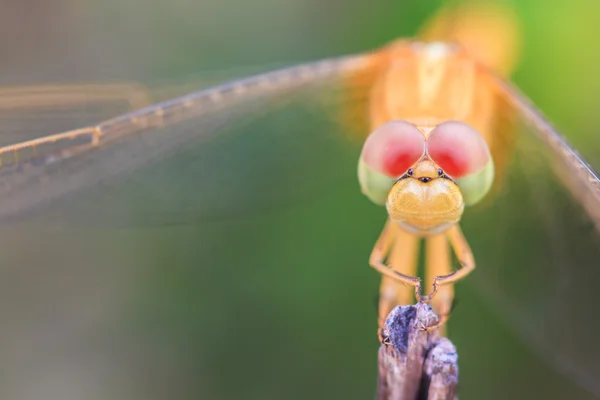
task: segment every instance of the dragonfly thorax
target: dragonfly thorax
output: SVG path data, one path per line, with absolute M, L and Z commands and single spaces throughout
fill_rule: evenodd
M 431 160 L 425 158 L 420 161 L 396 182 L 388 194 L 386 206 L 390 219 L 400 225 L 404 230 L 424 236 L 436 234 L 444 231 L 460 220 L 464 209 L 464 201 L 458 186 Z

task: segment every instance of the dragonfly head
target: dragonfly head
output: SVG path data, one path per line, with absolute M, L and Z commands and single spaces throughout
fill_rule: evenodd
M 438 233 L 458 222 L 462 215 L 465 205 L 472 205 L 480 201 L 490 189 L 494 178 L 494 166 L 490 151 L 484 138 L 472 127 L 464 122 L 454 121 L 446 121 L 426 130 L 404 120 L 394 120 L 380 126 L 367 137 L 359 160 L 358 176 L 362 192 L 376 204 L 386 205 L 390 218 L 409 231 L 425 235 Z
M 428 158 L 424 158 L 407 171 L 407 173 L 400 177 L 392 187 L 387 197 L 386 207 L 391 220 L 396 222 L 407 231 L 419 234 L 435 234 L 443 231 L 459 221 L 463 213 L 465 204 L 459 188 L 453 180 L 445 174 L 441 168 Z

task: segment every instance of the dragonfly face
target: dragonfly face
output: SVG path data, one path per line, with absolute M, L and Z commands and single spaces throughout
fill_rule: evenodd
M 422 236 L 426 236 L 441 233 L 460 220 L 464 209 L 464 203 L 459 190 L 455 183 L 438 167 L 430 160 L 422 160 L 417 163 L 414 168 L 409 169 L 397 182 L 391 189 L 386 204 L 388 215 L 393 222 L 397 223 L 404 229 L 411 233 Z

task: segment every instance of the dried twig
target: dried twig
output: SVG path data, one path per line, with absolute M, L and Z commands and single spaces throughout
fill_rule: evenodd
M 423 328 L 435 326 L 439 319 L 426 303 L 420 303 L 414 306 L 408 306 L 396 307 L 388 316 L 382 332 L 383 342 L 379 350 L 378 400 L 411 400 L 420 399 L 453 400 L 457 399 L 458 381 L 458 370 L 456 350 L 451 342 L 446 338 L 440 338 L 436 330 L 427 331 Z

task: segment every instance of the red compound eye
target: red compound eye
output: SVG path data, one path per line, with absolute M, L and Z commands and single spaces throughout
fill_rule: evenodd
M 443 169 L 446 174 L 456 179 L 481 171 L 491 159 L 489 148 L 483 137 L 471 126 L 462 122 L 448 121 L 435 127 L 427 139 L 427 151 L 430 158 Z
M 413 125 L 405 121 L 392 121 L 379 127 L 369 135 L 363 147 L 361 156 L 367 166 L 373 170 L 384 174 L 390 177 L 398 177 L 402 175 L 415 163 L 423 156 L 425 149 L 425 139 L 421 132 Z

